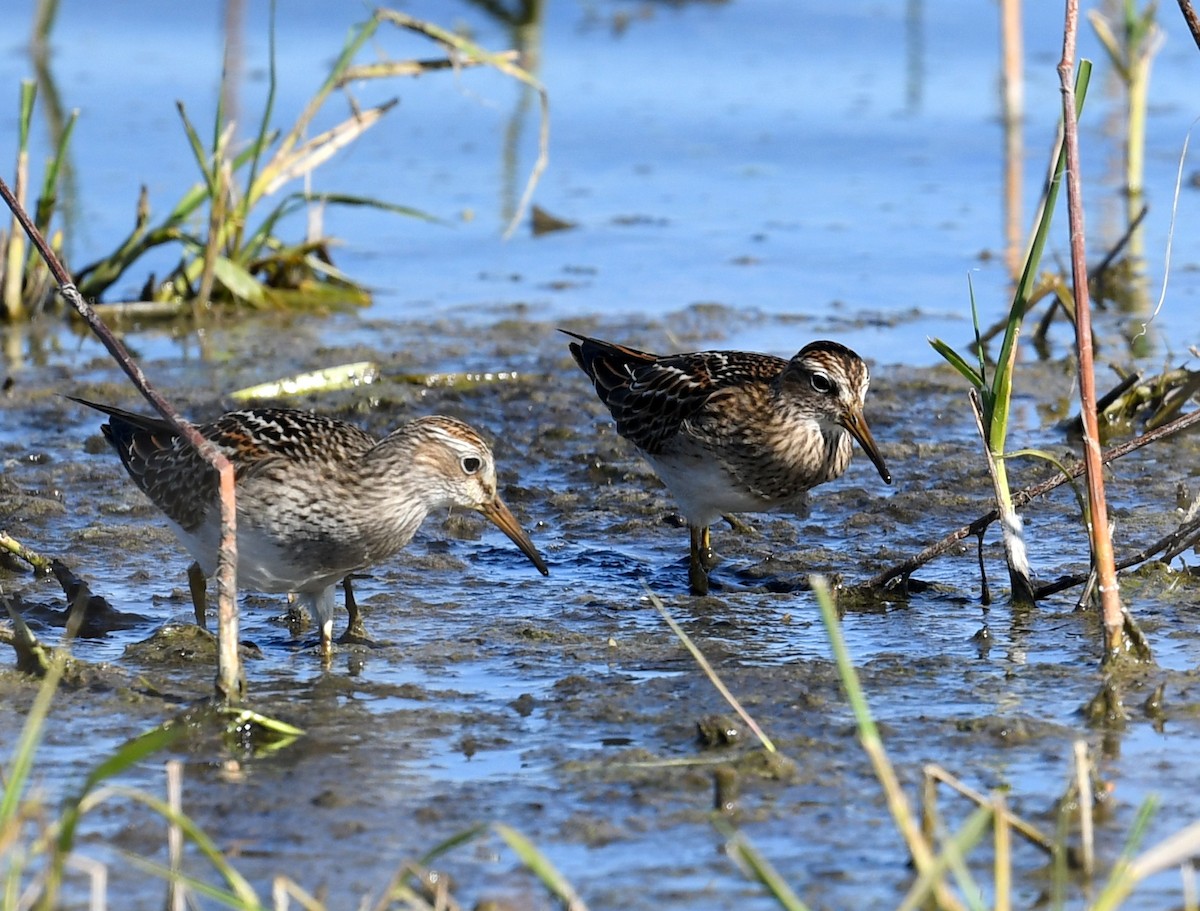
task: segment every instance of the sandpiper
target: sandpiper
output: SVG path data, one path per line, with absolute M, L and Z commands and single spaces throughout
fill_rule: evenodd
M 479 434 L 463 421 L 441 415 L 412 419 L 380 440 L 352 424 L 310 412 L 275 408 L 233 411 L 197 428 L 231 460 L 236 472 L 238 586 L 266 592 L 294 592 L 320 628 L 322 655 L 331 654 L 335 585 L 349 575 L 383 561 L 405 547 L 430 511 L 455 506 L 476 509 L 498 526 L 545 576 L 549 571 L 526 533 L 497 493 L 493 454 Z M 162 511 L 197 563 L 191 572 L 193 595 L 216 569 L 219 534 L 216 473 L 166 421 L 79 398 L 70 398 L 110 416 L 101 428 L 135 483 Z M 350 629 L 361 628 L 350 598 Z M 197 619 L 203 624 L 202 601 L 197 601 Z
M 863 409 L 869 382 L 869 368 L 855 352 L 834 341 L 814 341 L 788 360 L 765 354 L 734 351 L 707 351 L 661 356 L 562 330 L 577 340 L 569 344 L 572 354 L 615 419 L 617 432 L 637 447 L 678 502 L 691 536 L 689 579 L 692 594 L 707 594 L 710 570 L 717 560 L 711 549 L 709 525 L 725 513 L 766 511 L 795 501 L 804 491 L 842 475 L 850 463 L 855 438 L 888 484 L 892 479 L 865 420 Z

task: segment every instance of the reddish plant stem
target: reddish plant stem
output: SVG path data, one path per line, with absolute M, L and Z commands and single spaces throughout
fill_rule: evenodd
M 1178 3 L 1185 20 L 1199 49 L 1200 47 L 1200 18 L 1191 4 L 1190 0 L 1178 0 Z
M 1074 87 L 1074 79 L 1078 17 L 1078 0 L 1067 0 L 1062 58 L 1058 66 L 1063 102 L 1067 195 L 1073 286 L 1076 308 L 1075 327 L 1080 379 L 1080 396 L 1083 425 L 1083 450 L 1091 524 L 1092 553 L 1098 576 L 1098 587 L 1105 630 L 1105 660 L 1120 653 L 1124 643 L 1124 613 L 1121 603 L 1107 512 L 1097 414 L 1087 266 L 1080 158 Z

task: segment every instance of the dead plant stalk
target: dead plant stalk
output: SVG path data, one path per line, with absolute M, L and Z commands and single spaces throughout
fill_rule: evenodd
M 1120 598 L 1107 513 L 1097 415 L 1085 235 L 1075 94 L 1073 84 L 1079 9 L 1078 0 L 1067 0 L 1062 57 L 1058 65 L 1063 101 L 1064 135 L 1066 162 L 1067 196 L 1073 288 L 1076 305 L 1076 342 L 1079 365 L 1081 413 L 1083 422 L 1083 449 L 1090 516 L 1091 549 L 1099 580 L 1099 591 L 1105 631 L 1105 661 L 1121 652 L 1123 644 L 1124 617 Z

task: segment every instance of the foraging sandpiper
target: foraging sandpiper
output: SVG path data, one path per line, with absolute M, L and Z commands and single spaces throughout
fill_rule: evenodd
M 197 429 L 232 461 L 236 473 L 238 585 L 265 592 L 294 592 L 320 628 L 322 654 L 331 654 L 335 584 L 351 574 L 383 561 L 405 547 L 430 511 L 455 506 L 476 509 L 498 526 L 545 576 L 549 571 L 526 533 L 498 494 L 492 450 L 469 425 L 452 417 L 428 416 L 409 421 L 380 440 L 352 424 L 306 411 L 261 408 L 230 412 Z M 101 429 L 137 485 L 164 513 L 198 565 L 199 589 L 216 568 L 219 537 L 217 474 L 164 420 L 73 397 L 77 401 L 110 416 Z M 351 599 L 351 629 L 359 626 Z M 197 601 L 198 620 L 203 624 L 203 609 Z

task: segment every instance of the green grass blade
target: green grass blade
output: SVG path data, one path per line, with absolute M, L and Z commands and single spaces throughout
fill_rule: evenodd
M 60 889 L 66 864 L 74 848 L 76 830 L 83 815 L 85 802 L 99 783 L 115 775 L 176 740 L 183 733 L 184 725 L 168 722 L 128 741 L 94 768 L 76 794 L 65 799 L 58 823 L 58 830 L 38 906 L 43 911 L 49 911 L 58 907 Z
M 428 850 L 419 860 L 418 865 L 422 867 L 428 867 L 437 859 L 462 845 L 475 840 L 490 829 L 486 823 L 479 823 L 449 837 Z
M 229 862 L 222 852 L 205 832 L 187 814 L 175 812 L 167 802 L 157 797 L 133 788 L 113 787 L 110 792 L 143 804 L 171 824 L 176 825 L 213 866 L 229 886 L 231 890 L 246 907 L 259 908 L 261 904 L 255 892 L 248 882 Z
M 61 648 L 55 652 L 33 703 L 28 713 L 4 778 L 3 794 L 0 798 L 0 829 L 4 829 L 14 821 L 18 812 L 51 703 L 56 692 L 66 663 L 66 655 Z
M 58 838 L 58 848 L 64 859 L 73 846 L 75 830 L 81 815 L 81 807 L 85 798 L 100 783 L 124 771 L 153 754 L 175 743 L 185 733 L 186 725 L 173 721 L 169 721 L 127 741 L 92 770 L 75 796 L 68 798 L 62 817 L 62 824 Z
M 303 194 L 302 199 L 307 202 L 317 202 L 352 207 L 365 207 L 379 210 L 384 212 L 415 218 L 432 223 L 444 224 L 444 220 L 422 210 L 400 204 L 390 203 L 379 199 L 351 194 L 333 193 L 319 193 L 317 194 Z
M 1132 859 L 1139 843 L 1144 836 L 1157 807 L 1157 800 L 1152 797 L 1143 802 L 1128 835 L 1120 857 L 1113 866 L 1109 879 L 1092 907 L 1092 911 L 1116 911 L 1143 877 L 1157 870 L 1148 870 L 1143 873 Z M 1169 843 L 1178 838 L 1194 837 L 1193 826 L 1165 840 Z M 1180 864 L 1187 860 L 1186 856 L 1179 859 Z
M 862 739 L 879 740 L 879 734 L 841 632 L 840 624 L 826 580 L 821 577 L 812 577 L 812 587 L 818 603 L 842 684 L 853 713 Z
M 256 896 L 248 900 L 246 896 L 240 895 L 235 891 L 226 889 L 151 860 L 128 852 L 123 852 L 124 860 L 132 866 L 166 881 L 173 881 L 185 887 L 190 893 L 214 900 L 224 906 L 239 911 L 266 911 Z
M 1059 457 L 1049 451 L 1037 449 L 1026 448 L 1005 453 L 1003 458 L 1008 459 L 1023 457 L 1038 458 L 1049 463 L 1066 477 L 1071 479 L 1071 471 Z M 1090 522 L 1088 503 L 1078 484 L 1073 480 L 1069 480 L 1069 485 L 1075 497 L 1085 521 Z
M 979 317 L 979 313 L 972 280 L 969 272 L 967 276 L 972 319 L 979 374 L 982 380 L 978 388 L 982 389 L 986 384 L 987 365 L 985 356 Z
M 246 265 L 262 256 L 267 245 L 273 239 L 275 229 L 279 221 L 313 203 L 354 207 L 372 208 L 380 211 L 419 219 L 430 223 L 443 224 L 442 219 L 418 209 L 377 199 L 350 194 L 332 193 L 310 193 L 298 192 L 285 197 L 274 207 L 246 240 L 237 254 L 237 259 L 241 264 Z
M 742 833 L 734 831 L 724 820 L 715 820 L 714 824 L 727 839 L 726 853 L 742 869 L 760 883 L 784 911 L 808 911 L 808 907 L 792 890 L 783 878 L 773 866 Z
M 210 160 L 210 156 L 203 146 L 198 133 L 187 114 L 183 102 L 177 102 L 176 106 L 184 128 L 185 133 L 197 164 L 205 180 L 205 198 L 213 198 L 217 195 L 216 163 Z
M 974 387 L 980 390 L 986 382 L 982 374 L 971 365 L 948 344 L 939 338 L 929 338 L 929 342 L 933 349 L 938 353 Z
M 78 119 L 79 111 L 74 109 L 67 120 L 61 132 L 54 154 L 49 161 L 44 175 L 41 193 L 37 201 L 35 223 L 44 234 L 48 232 L 49 225 L 57 202 L 59 178 L 66 159 L 69 142 Z M 34 255 L 35 251 L 31 250 L 30 255 Z
M 1053 176 L 1047 188 L 1045 203 L 1010 309 L 1001 350 L 992 383 L 992 399 L 991 421 L 988 427 L 990 449 L 996 454 L 1003 453 L 1007 431 L 1007 419 L 1011 398 L 1016 346 L 1052 220 L 1065 165 L 1065 144 L 1060 140 L 1056 155 Z M 1089 85 L 1092 66 L 1089 60 L 1080 60 L 1076 77 L 1076 112 L 1081 114 Z
M 269 11 L 268 45 L 269 53 L 268 80 L 268 90 L 256 138 L 250 150 L 248 175 L 246 181 L 246 192 L 242 193 L 237 205 L 239 216 L 239 223 L 244 226 L 249 212 L 254 203 L 252 194 L 262 157 L 269 145 L 267 138 L 271 132 L 270 121 L 273 114 L 277 88 L 276 43 L 276 21 L 277 7 L 276 0 L 271 0 Z
M 257 307 L 265 306 L 266 296 L 263 288 L 250 272 L 243 267 L 224 256 L 218 256 L 214 262 L 214 273 L 216 280 L 236 298 L 247 302 Z
M 562 904 L 566 911 L 587 911 L 586 907 L 569 882 L 531 842 L 513 828 L 501 823 L 494 823 L 492 828 L 518 856 L 522 862 Z
M 915 866 L 920 873 L 928 869 L 936 862 L 931 847 L 921 831 L 881 739 L 847 648 L 827 581 L 821 576 L 810 576 L 810 582 L 821 612 L 822 619 L 845 694 L 855 716 L 860 742 L 883 792 L 896 829 L 902 836 Z M 937 900 L 943 907 L 958 908 L 959 904 L 944 884 L 938 882 L 934 887 Z
M 897 911 L 913 911 L 925 905 L 932 891 L 950 869 L 954 871 L 962 892 L 967 898 L 972 908 L 981 911 L 984 907 L 980 899 L 981 890 L 976 886 L 965 864 L 965 858 L 987 833 L 994 816 L 992 806 L 982 806 L 973 812 L 953 838 L 946 843 L 930 868 L 922 873 L 914 883 Z
M 27 151 L 33 113 L 37 91 L 37 83 L 32 80 L 26 79 L 20 81 L 19 94 L 18 137 L 17 148 L 23 152 Z

